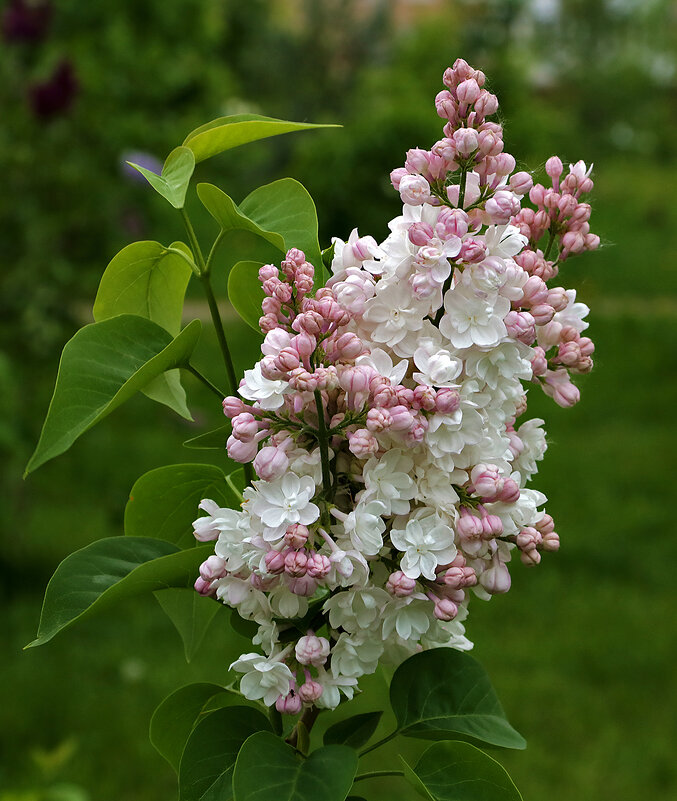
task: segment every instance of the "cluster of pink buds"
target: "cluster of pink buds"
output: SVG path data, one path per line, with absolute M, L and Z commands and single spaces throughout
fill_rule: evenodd
M 563 162 L 555 155 L 546 161 L 546 171 L 552 182 L 552 188 L 547 188 L 541 184 L 535 184 L 529 192 L 529 198 L 536 208 L 525 208 L 513 217 L 513 223 L 528 240 L 528 246 L 516 257 L 516 261 L 529 273 L 546 281 L 557 275 L 559 262 L 566 260 L 570 256 L 597 249 L 600 244 L 600 237 L 590 232 L 589 220 L 592 206 L 580 200 L 582 195 L 590 193 L 594 186 L 590 174 L 593 167 L 587 168 L 583 160 L 569 166 L 569 172 L 562 180 Z M 537 246 L 546 233 L 549 237 L 544 251 Z

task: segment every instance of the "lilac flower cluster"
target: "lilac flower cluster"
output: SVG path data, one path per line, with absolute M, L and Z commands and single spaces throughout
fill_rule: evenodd
M 259 275 L 264 290 L 262 359 L 243 377 L 238 396 L 224 399 L 224 412 L 233 422 L 227 453 L 238 462 L 252 462 L 259 479 L 245 490 L 241 510 L 224 509 L 205 499 L 194 532 L 199 541 L 215 540 L 215 553 L 203 564 L 195 589 L 218 598 L 258 625 L 254 642 L 263 653 L 246 653 L 230 667 L 242 673 L 241 692 L 287 713 L 299 713 L 304 705 L 335 708 L 343 696 L 352 697 L 361 676 L 373 672 L 380 661 L 396 664 L 423 647 L 471 648 L 463 626 L 472 596 L 487 600 L 510 589 L 509 562 L 516 553 L 525 565 L 538 565 L 544 552 L 557 550 L 560 543 L 542 493 L 527 486 L 547 448 L 542 419 L 525 419 L 528 386 L 538 385 L 561 406 L 571 406 L 580 397 L 570 375 L 591 370 L 593 342 L 582 334 L 588 310 L 571 290 L 547 285 L 563 260 L 600 244 L 588 228 L 589 206 L 578 199 L 593 187 L 588 170 L 579 161 L 563 179 L 561 161 L 548 160 L 552 190 L 537 186 L 503 149 L 502 126 L 488 120 L 499 107 L 482 74 L 460 59 L 444 75 L 445 88 L 436 98 L 437 113 L 446 120 L 443 137 L 429 150 L 409 150 L 404 166 L 391 174 L 405 206 L 382 244 L 354 230 L 346 243 L 335 239 L 330 281 L 315 291 L 316 271 L 300 250 L 290 249 L 280 267 L 263 265 Z M 528 195 L 536 209 L 522 206 Z M 545 252 L 537 246 L 547 236 Z

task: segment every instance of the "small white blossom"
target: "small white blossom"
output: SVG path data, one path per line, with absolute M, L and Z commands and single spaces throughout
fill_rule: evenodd
M 418 516 L 410 518 L 401 529 L 396 521 L 391 532 L 391 540 L 396 548 L 404 554 L 401 560 L 401 570 L 410 578 L 417 578 L 422 575 L 431 580 L 435 580 L 435 569 L 438 564 L 447 564 L 453 560 L 456 555 L 456 547 L 454 543 L 454 533 L 450 526 L 443 522 L 435 510 L 424 508 L 416 511 Z
M 285 695 L 289 692 L 290 682 L 293 678 L 291 671 L 285 663 L 254 653 L 244 654 L 230 665 L 230 669 L 246 674 L 242 677 L 240 684 L 240 690 L 245 697 L 251 700 L 262 700 L 268 706 L 274 704 L 279 695 Z
M 275 410 L 281 407 L 284 401 L 284 393 L 289 390 L 288 384 L 281 380 L 271 380 L 263 376 L 261 372 L 260 361 L 252 369 L 246 370 L 238 392 L 244 398 L 251 401 L 257 401 L 262 408 L 268 410 Z

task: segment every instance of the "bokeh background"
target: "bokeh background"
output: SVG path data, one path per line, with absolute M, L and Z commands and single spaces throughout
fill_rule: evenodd
M 674 479 L 677 389 L 677 148 L 677 8 L 673 0 L 99 0 L 6 0 L 1 10 L 0 83 L 0 338 L 0 522 L 0 801 L 163 801 L 174 797 L 174 774 L 147 742 L 147 722 L 154 707 L 171 689 L 194 680 L 225 681 L 227 665 L 243 643 L 216 623 L 193 663 L 184 664 L 179 638 L 152 598 L 127 605 L 66 632 L 44 649 L 21 651 L 35 632 L 44 585 L 62 557 L 97 538 L 119 534 L 129 489 L 140 474 L 160 465 L 188 461 L 227 462 L 221 452 L 185 450 L 182 441 L 220 423 L 220 409 L 196 384 L 192 425 L 139 396 L 85 436 L 70 452 L 23 483 L 21 475 L 45 414 L 62 345 L 89 316 L 98 280 L 109 259 L 127 242 L 147 238 L 169 242 L 182 235 L 179 217 L 150 190 L 123 171 L 124 159 L 139 151 L 161 160 L 195 126 L 220 115 L 249 111 L 290 119 L 343 123 L 344 129 L 294 135 L 249 145 L 200 165 L 197 178 L 216 183 L 237 200 L 261 183 L 289 175 L 303 182 L 317 201 L 323 246 L 335 235 L 346 237 L 354 227 L 380 238 L 399 207 L 387 177 L 410 146 L 430 147 L 441 127 L 432 103 L 444 68 L 460 55 L 487 73 L 505 116 L 507 149 L 540 177 L 549 154 L 595 162 L 593 230 L 602 236 L 603 249 L 566 263 L 561 279 L 592 307 L 590 333 L 597 345 L 595 371 L 581 380 L 582 402 L 568 411 L 536 396 L 529 410 L 546 418 L 551 447 L 538 478 L 562 538 L 562 551 L 532 571 L 515 566 L 513 591 L 486 604 L 475 600 L 468 630 L 514 724 L 530 740 L 527 752 L 499 755 L 528 801 L 594 801 L 676 797 L 676 676 Z M 226 309 L 240 369 L 253 360 L 258 346 Z M 396 783 L 360 789 L 371 799 L 409 799 L 412 791 Z M 253 243 L 234 239 L 217 266 L 216 283 L 222 293 L 228 263 Z M 207 372 L 218 370 L 215 345 L 206 335 L 199 354 Z M 200 234 L 210 235 L 209 222 L 194 209 Z M 380 702 L 366 692 L 356 704 L 375 709 Z M 384 693 L 383 678 L 375 677 L 372 692 Z M 191 311 L 204 313 L 195 295 Z M 407 754 L 421 749 L 409 740 Z

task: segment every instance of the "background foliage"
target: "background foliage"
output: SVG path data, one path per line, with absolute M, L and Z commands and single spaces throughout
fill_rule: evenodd
M 669 202 L 677 172 L 674 149 L 677 17 L 669 0 L 474 0 L 408 3 L 271 0 L 201 0 L 80 3 L 64 0 L 54 5 L 45 31 L 26 40 L 7 21 L 15 1 L 3 7 L 0 151 L 4 183 L 0 204 L 3 256 L 0 307 L 0 448 L 2 452 L 0 586 L 6 622 L 0 630 L 0 800 L 106 801 L 122 797 L 153 801 L 173 797 L 174 779 L 145 736 L 147 722 L 158 701 L 181 683 L 225 680 L 225 668 L 243 646 L 216 621 L 189 666 L 172 626 L 150 600 L 91 620 L 54 642 L 48 651 L 20 651 L 34 635 L 42 590 L 58 561 L 79 546 L 121 532 L 125 498 L 138 475 L 167 462 L 209 461 L 225 467 L 225 454 L 182 449 L 182 441 L 221 423 L 220 410 L 205 393 L 189 424 L 140 396 L 87 435 L 64 457 L 24 483 L 20 479 L 51 393 L 60 348 L 81 323 L 107 261 L 129 240 L 152 238 L 168 243 L 181 235 L 180 222 L 153 193 L 121 168 L 127 153 L 143 151 L 160 159 L 194 127 L 218 115 L 248 111 L 289 119 L 342 122 L 346 129 L 270 140 L 212 161 L 197 173 L 239 201 L 256 185 L 289 175 L 303 182 L 318 203 L 321 244 L 359 224 L 361 233 L 383 236 L 398 204 L 386 178 L 408 146 L 429 146 L 441 127 L 431 104 L 442 69 L 459 54 L 486 70 L 507 119 L 506 141 L 520 162 L 537 169 L 552 152 L 596 162 L 595 225 L 606 247 L 565 269 L 592 311 L 591 333 L 597 344 L 597 370 L 583 382 L 583 401 L 571 411 L 548 408 L 551 448 L 540 475 L 563 541 L 562 551 L 536 571 L 518 571 L 514 592 L 474 611 L 469 633 L 514 725 L 529 738 L 529 750 L 500 756 L 526 798 L 634 800 L 641 793 L 668 798 L 677 786 L 672 750 L 675 635 L 671 562 L 677 558 L 669 505 L 677 380 L 674 327 L 677 316 L 677 208 Z M 214 283 L 223 288 L 227 266 L 250 252 L 245 234 L 234 236 L 223 252 Z M 253 360 L 258 344 L 244 327 L 233 329 L 239 370 Z M 206 338 L 199 347 L 203 365 L 216 358 L 215 344 Z M 366 692 L 345 714 L 373 709 Z M 392 782 L 392 799 L 409 797 L 406 785 Z M 205 232 L 214 222 L 190 208 Z M 374 676 L 373 692 L 385 692 L 384 677 Z

